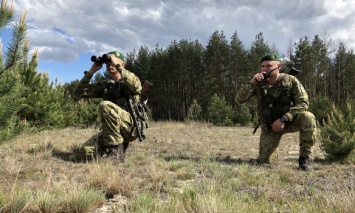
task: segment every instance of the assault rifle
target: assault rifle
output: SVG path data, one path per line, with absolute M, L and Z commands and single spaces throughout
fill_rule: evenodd
M 143 119 L 141 116 L 137 116 L 137 113 L 135 112 L 142 113 L 146 113 L 147 109 L 145 105 L 147 104 L 147 96 L 144 94 L 149 87 L 153 85 L 151 82 L 147 81 L 145 81 L 142 87 L 141 96 L 141 98 L 144 98 L 144 100 L 141 100 L 135 107 L 132 100 L 132 97 L 128 97 L 127 100 L 128 107 L 136 129 L 138 138 L 141 143 L 145 138 L 145 135 L 142 134 L 144 128 L 142 120 Z M 148 126 L 145 127 L 148 128 Z

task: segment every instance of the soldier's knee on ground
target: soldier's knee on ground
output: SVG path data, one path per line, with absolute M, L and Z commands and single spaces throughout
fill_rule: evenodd
M 270 154 L 264 153 L 260 153 L 258 159 L 259 162 L 264 163 L 270 164 L 274 164 L 278 162 L 278 153 L 279 152 L 275 151 L 274 152 L 269 155 Z

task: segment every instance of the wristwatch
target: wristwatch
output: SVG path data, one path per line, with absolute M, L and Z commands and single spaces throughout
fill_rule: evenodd
M 286 123 L 287 123 L 287 121 L 285 117 L 286 116 L 283 116 L 280 118 L 281 122 Z

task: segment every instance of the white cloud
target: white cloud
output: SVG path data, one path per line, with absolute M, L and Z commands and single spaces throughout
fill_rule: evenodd
M 78 0 L 74 1 L 68 0 L 14 0 L 15 10 L 19 13 L 27 8 L 28 38 L 30 42 L 31 48 L 38 48 L 41 60 L 58 61 L 76 60 L 80 53 L 101 53 L 116 49 L 126 53 L 145 45 L 152 49 L 157 44 L 164 48 L 174 40 L 189 39 L 198 39 L 204 46 L 215 30 L 223 31 L 228 40 L 236 31 L 245 48 L 249 48 L 258 33 L 262 31 L 265 39 L 270 45 L 275 44 L 279 51 L 286 51 L 291 41 L 295 42 L 304 37 L 313 38 L 316 34 L 321 35 L 327 32 L 334 41 L 343 41 L 348 48 L 355 48 L 355 17 L 354 13 L 355 5 L 354 0 L 296 0 L 292 1 L 276 0 L 271 1 L 265 0 L 200 0 L 194 1 L 182 0 L 178 1 L 172 0 L 161 1 L 153 0 L 98 0 L 90 1 Z

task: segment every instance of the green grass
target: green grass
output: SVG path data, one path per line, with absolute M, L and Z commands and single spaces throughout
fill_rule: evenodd
M 297 169 L 298 147 L 298 134 L 284 135 L 279 148 L 279 163 L 274 166 L 256 166 L 250 162 L 257 157 L 259 136 L 252 134 L 252 128 L 240 127 L 214 127 L 207 124 L 165 122 L 167 123 L 152 123 L 148 133 L 148 137 L 143 143 L 135 142 L 129 146 L 125 163 L 116 165 L 106 161 L 88 161 L 79 154 L 80 147 L 90 136 L 96 133 L 98 129 L 68 129 L 48 131 L 31 134 L 27 133 L 0 145 L 0 212 L 159 212 L 163 213 L 178 212 L 228 213 L 241 212 L 352 212 L 355 207 L 355 168 L 349 164 L 327 163 L 318 143 L 314 150 L 314 170 L 310 172 L 302 172 Z

